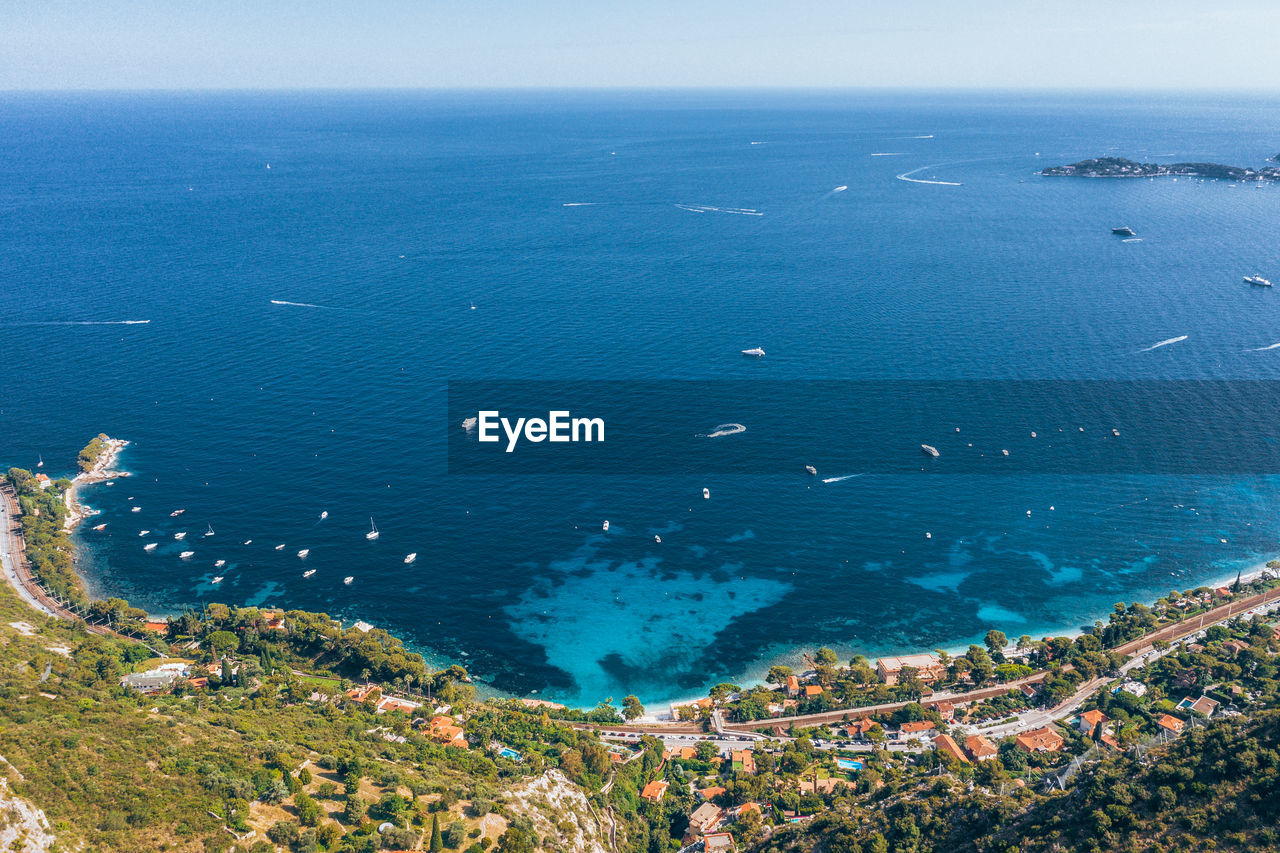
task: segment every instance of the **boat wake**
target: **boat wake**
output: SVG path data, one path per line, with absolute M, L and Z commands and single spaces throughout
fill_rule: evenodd
M 111 321 L 37 321 L 6 323 L 0 325 L 9 326 L 87 326 L 110 325 L 142 325 L 149 324 L 152 320 L 115 320 Z
M 719 424 L 712 432 L 705 434 L 699 434 L 698 437 L 715 438 L 741 433 L 747 431 L 744 425 L 736 423 Z
M 954 182 L 931 179 L 922 179 L 910 177 L 910 176 L 927 169 L 935 168 L 940 165 L 945 164 L 931 164 L 896 175 L 897 180 L 921 184 L 948 186 L 964 186 L 959 182 Z
M 827 478 L 823 478 L 821 482 L 825 484 L 841 482 L 846 480 L 863 476 L 860 472 L 856 474 L 845 475 Z
M 1271 345 L 1253 349 L 1252 351 L 1259 352 L 1272 350 L 1280 348 L 1280 343 L 1276 343 Z
M 1129 238 L 1125 238 L 1120 242 L 1127 243 L 1131 243 L 1142 242 L 1144 238 L 1134 237 Z
M 562 206 L 565 207 L 590 206 L 596 206 L 600 204 L 595 202 L 578 202 L 574 203 L 563 203 Z
M 755 209 L 733 208 L 722 208 L 713 206 L 699 205 L 690 205 L 677 203 L 673 206 L 690 212 L 703 213 L 712 212 L 732 214 L 752 216 L 763 216 L 763 213 Z
M 846 185 L 842 185 L 835 188 L 830 192 L 837 193 L 846 191 L 849 187 Z
M 1187 340 L 1189 336 L 1187 335 L 1182 335 L 1180 336 L 1161 341 L 1149 347 L 1138 351 L 1140 353 L 1145 352 L 1149 352 L 1156 349 Z
M 904 153 L 900 152 L 881 152 L 879 153 L 871 153 L 870 156 L 873 157 L 885 157 L 900 156 L 904 156 Z
M 274 305 L 296 307 L 301 307 L 323 309 L 328 309 L 328 306 L 321 306 L 316 304 L 295 302 L 273 299 L 269 301 Z

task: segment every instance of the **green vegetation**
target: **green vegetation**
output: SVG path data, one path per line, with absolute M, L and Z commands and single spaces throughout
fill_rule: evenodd
M 83 586 L 72 565 L 73 547 L 71 540 L 64 528 L 67 510 L 64 495 L 71 484 L 69 480 L 60 479 L 43 488 L 31 471 L 12 467 L 7 473 L 6 478 L 15 491 L 21 514 L 21 526 L 28 561 L 33 575 L 51 592 L 80 606 L 86 606 L 88 602 Z
M 93 439 L 78 453 L 78 464 L 82 471 L 90 471 L 98 462 L 104 453 L 108 452 L 110 438 L 104 434 L 100 434 Z

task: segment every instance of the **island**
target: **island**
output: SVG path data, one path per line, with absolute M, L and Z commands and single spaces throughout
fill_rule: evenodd
M 1280 182 L 1280 166 L 1256 169 L 1212 163 L 1188 162 L 1165 164 L 1144 163 L 1119 157 L 1101 157 L 1080 161 L 1073 164 L 1044 168 L 1039 174 L 1046 176 L 1063 176 L 1093 178 L 1150 178 L 1168 176 L 1185 176 L 1219 180 Z

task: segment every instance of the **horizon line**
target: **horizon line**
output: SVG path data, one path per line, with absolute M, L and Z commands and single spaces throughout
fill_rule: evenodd
M 953 86 L 815 86 L 793 85 L 719 86 L 645 86 L 641 85 L 597 86 L 438 86 L 416 85 L 353 85 L 348 86 L 229 86 L 141 87 L 117 86 L 37 87 L 0 87 L 0 95 L 23 94 L 112 94 L 289 93 L 348 93 L 371 92 L 383 93 L 482 94 L 576 93 L 585 94 L 634 93 L 650 94 L 749 94 L 753 93 L 862 94 L 1056 94 L 1129 94 L 1135 97 L 1150 93 L 1197 95 L 1219 94 L 1280 95 L 1280 86 L 1236 87 L 1207 86 L 1203 87 L 1045 86 L 1039 87 Z

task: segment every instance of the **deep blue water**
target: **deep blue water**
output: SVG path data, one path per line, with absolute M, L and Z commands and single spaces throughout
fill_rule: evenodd
M 1097 155 L 1258 165 L 1280 149 L 1280 101 L 1236 99 L 837 95 L 447 95 L 370 94 L 0 95 L 0 319 L 7 345 L 0 395 L 0 463 L 69 472 L 77 450 L 99 430 L 133 441 L 123 460 L 135 477 L 86 490 L 107 529 L 83 532 L 83 567 L 93 588 L 163 611 L 214 600 L 320 609 L 387 627 L 438 658 L 459 660 L 498 689 L 586 704 L 634 691 L 648 702 L 684 696 L 819 642 L 869 654 L 964 644 L 995 626 L 1012 635 L 1070 629 L 1106 614 L 1112 603 L 1212 580 L 1280 553 L 1280 480 L 1259 476 L 870 475 L 827 483 L 797 473 L 463 476 L 446 470 L 446 383 L 468 380 L 1129 379 L 1280 378 L 1280 295 L 1241 284 L 1247 272 L 1280 279 L 1280 188 L 1184 180 L 1124 182 L 1038 178 L 1036 169 Z M 1255 436 L 1276 426 L 1192 408 L 1167 414 Z M 988 419 L 977 409 L 938 412 L 939 428 Z M 1124 244 L 1109 229 L 1130 224 L 1144 241 Z M 139 528 L 164 543 L 146 555 Z M 383 534 L 365 541 L 371 515 Z

